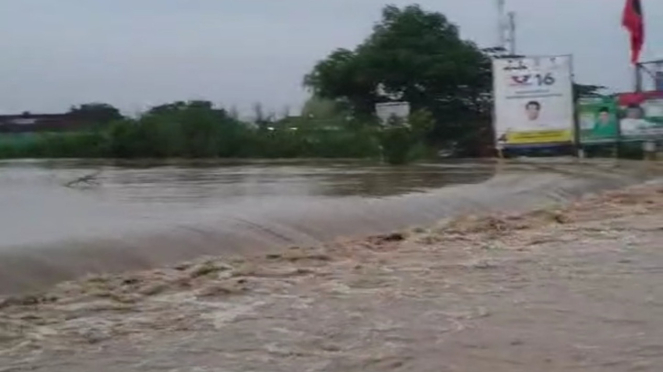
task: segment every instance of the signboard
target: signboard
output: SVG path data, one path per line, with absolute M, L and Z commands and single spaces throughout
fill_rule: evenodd
M 620 121 L 620 125 L 621 139 L 625 141 L 634 140 L 641 140 L 655 138 L 663 138 L 663 92 L 651 91 L 653 92 L 622 93 L 618 95 L 618 102 L 622 113 Z
M 597 97 L 593 98 L 588 98 L 580 100 L 578 107 L 578 111 L 581 143 L 590 143 L 613 142 L 617 140 L 619 120 L 619 114 L 618 105 L 616 99 L 612 97 Z
M 409 102 L 385 102 L 375 104 L 376 114 L 383 124 L 384 125 L 388 124 L 389 120 L 393 117 L 406 121 L 410 114 L 410 106 Z
M 511 59 L 494 59 L 493 64 L 494 94 L 495 104 L 495 132 L 498 146 L 534 144 L 565 144 L 573 141 L 574 110 L 572 88 L 571 56 L 554 56 L 552 57 L 531 57 Z

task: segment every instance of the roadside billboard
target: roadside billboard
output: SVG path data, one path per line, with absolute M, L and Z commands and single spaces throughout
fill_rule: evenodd
M 649 92 L 644 92 L 622 93 L 617 96 L 620 109 L 622 113 L 620 121 L 620 128 L 621 140 L 626 141 L 634 141 L 658 138 L 663 138 L 663 92 L 657 91 L 651 91 Z
M 581 143 L 596 143 L 615 142 L 618 136 L 619 112 L 617 101 L 614 97 L 594 97 L 581 99 L 577 105 Z
M 409 102 L 385 102 L 381 103 L 377 103 L 375 106 L 376 114 L 380 120 L 383 125 L 387 125 L 392 117 L 394 117 L 401 120 L 406 121 L 410 114 L 410 106 Z
M 571 56 L 554 56 L 550 57 L 536 57 L 493 59 L 494 105 L 494 122 L 497 145 L 503 147 L 512 145 L 557 144 L 567 144 L 573 142 L 574 109 L 572 87 L 572 69 Z

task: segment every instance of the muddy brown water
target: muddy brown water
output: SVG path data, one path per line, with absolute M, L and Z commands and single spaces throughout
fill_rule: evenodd
M 123 163 L 68 161 L 20 161 L 0 163 L 0 294 L 42 289 L 56 282 L 92 273 L 142 269 L 207 255 L 244 253 L 289 245 L 314 244 L 341 236 L 378 233 L 433 222 L 444 217 L 485 210 L 517 210 L 569 199 L 590 192 L 633 184 L 652 177 L 639 166 L 626 165 L 616 168 L 610 163 L 589 162 L 580 164 L 568 161 L 501 164 L 468 161 L 393 167 L 349 161 L 329 162 L 298 161 L 268 162 L 219 162 Z

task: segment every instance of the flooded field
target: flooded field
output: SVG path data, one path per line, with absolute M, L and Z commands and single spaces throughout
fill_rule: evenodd
M 379 233 L 414 225 L 430 223 L 447 216 L 482 210 L 525 209 L 534 205 L 563 201 L 590 191 L 618 187 L 638 182 L 650 176 L 637 167 L 624 166 L 617 169 L 610 164 L 552 164 L 543 163 L 499 165 L 488 162 L 467 162 L 390 167 L 356 162 L 214 162 L 153 164 L 62 161 L 0 162 L 0 293 L 37 289 L 55 282 L 86 274 L 148 268 L 205 255 L 234 254 L 285 246 L 315 244 L 341 236 Z

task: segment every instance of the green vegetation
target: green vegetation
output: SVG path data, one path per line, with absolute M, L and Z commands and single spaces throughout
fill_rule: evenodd
M 430 155 L 429 150 L 425 143 L 425 134 L 429 132 L 434 125 L 434 120 L 432 116 L 428 111 L 421 110 L 414 113 L 409 117 L 408 122 L 404 122 L 394 117 L 392 117 L 388 126 L 380 132 L 380 142 L 384 158 L 389 164 L 404 164 L 410 161 Z
M 63 157 L 74 158 L 103 157 L 107 154 L 103 150 L 105 142 L 105 138 L 101 132 L 91 131 L 57 133 L 23 134 L 6 134 L 0 135 L 0 158 L 59 158 Z
M 19 134 L 0 136 L 0 158 L 7 158 L 254 158 L 375 158 L 384 157 L 389 163 L 400 164 L 419 158 L 428 153 L 424 141 L 424 135 L 433 125 L 432 117 L 427 111 L 414 112 L 406 122 L 394 118 L 388 126 L 383 128 L 374 121 L 358 122 L 335 111 L 308 112 L 308 117 L 290 117 L 254 125 L 233 118 L 223 109 L 214 108 L 209 101 L 191 101 L 174 103 L 155 107 L 136 119 L 124 118 L 83 131 Z M 326 103 L 319 101 L 323 108 Z
M 402 7 L 388 6 L 383 9 L 381 22 L 374 26 L 372 34 L 353 50 L 338 49 L 317 64 L 312 72 L 305 77 L 305 84 L 318 96 L 338 101 L 348 107 L 359 117 L 372 116 L 375 103 L 397 100 L 409 102 L 413 111 L 426 110 L 434 118 L 434 125 L 425 135 L 427 145 L 439 148 L 456 148 L 461 150 L 463 155 L 480 155 L 492 146 L 493 139 L 491 127 L 491 97 L 492 81 L 490 56 L 470 41 L 462 40 L 457 26 L 449 22 L 443 14 L 435 12 L 427 12 L 417 5 Z
M 52 158 L 75 157 L 79 158 L 100 157 L 125 158 L 159 158 L 172 157 L 195 158 L 221 157 L 270 158 L 313 157 L 329 158 L 334 157 L 361 158 L 381 156 L 375 131 L 348 120 L 318 120 L 299 118 L 285 118 L 260 127 L 234 119 L 223 109 L 214 108 L 211 103 L 203 101 L 187 102 L 178 102 L 153 108 L 136 119 L 125 118 L 93 127 L 85 131 L 51 133 L 17 134 L 0 136 L 0 157 L 6 158 L 47 157 Z

